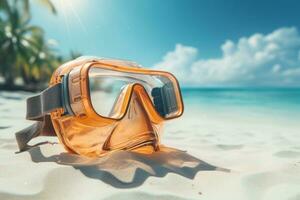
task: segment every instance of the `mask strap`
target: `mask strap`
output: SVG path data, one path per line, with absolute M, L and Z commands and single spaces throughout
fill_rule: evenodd
M 29 97 L 27 100 L 27 108 L 26 119 L 30 120 L 41 121 L 45 115 L 49 114 L 50 112 L 63 107 L 62 92 L 62 84 L 60 83 L 50 87 L 43 91 L 39 94 L 35 96 Z
M 50 117 L 50 115 L 47 115 L 43 117 L 43 120 L 37 122 L 24 129 L 21 130 L 15 133 L 16 140 L 20 151 L 21 152 L 29 149 L 34 146 L 32 146 L 28 145 L 29 141 L 34 138 L 38 136 L 56 136 Z
M 27 100 L 27 108 L 26 119 L 30 120 L 39 121 L 22 130 L 15 133 L 16 141 L 17 141 L 20 152 L 27 150 L 33 146 L 28 145 L 28 142 L 32 139 L 38 136 L 55 136 L 55 132 L 53 128 L 49 113 L 55 110 L 63 107 L 62 96 L 62 85 L 60 83 L 48 88 L 36 96 L 30 97 Z

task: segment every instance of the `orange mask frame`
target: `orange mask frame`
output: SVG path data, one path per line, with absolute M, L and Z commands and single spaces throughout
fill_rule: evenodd
M 66 108 L 60 108 L 52 110 L 49 113 L 54 130 L 60 141 L 68 152 L 74 153 L 91 157 L 97 157 L 102 156 L 109 152 L 119 150 L 136 150 L 142 152 L 150 152 L 159 149 L 162 129 L 162 125 L 164 121 L 180 117 L 183 113 L 184 108 L 179 84 L 175 76 L 168 72 L 141 68 L 131 66 L 134 64 L 123 61 L 106 59 L 90 58 L 80 58 L 66 63 L 59 67 L 52 75 L 49 86 L 50 87 L 60 84 L 64 81 L 64 77 L 68 76 L 66 87 L 68 93 L 69 109 L 73 111 L 72 115 L 66 114 Z M 89 85 L 89 71 L 92 67 L 117 71 L 119 72 L 161 76 L 166 78 L 172 83 L 175 93 L 177 111 L 169 117 L 164 117 L 159 114 L 155 108 L 148 94 L 143 86 L 138 83 L 129 84 L 122 98 L 122 102 L 118 106 L 118 115 L 113 117 L 103 116 L 96 112 L 92 104 L 91 99 Z M 115 136 L 113 140 L 120 140 L 120 144 L 109 141 L 108 138 L 111 138 L 112 131 L 118 126 L 124 126 L 124 122 L 129 110 L 132 106 L 134 98 L 134 106 L 141 110 L 142 115 L 137 117 L 136 120 L 140 120 L 144 118 L 142 121 L 136 121 L 135 126 L 130 128 L 133 130 L 145 130 L 149 131 L 149 126 L 154 134 L 146 136 L 145 135 L 137 137 L 140 141 L 135 144 L 130 144 L 137 138 L 131 138 L 127 143 Z M 142 148 L 144 145 L 143 141 L 153 141 L 151 148 Z M 108 143 L 116 143 L 115 148 L 110 148 Z M 130 133 L 130 136 L 134 136 L 134 133 Z M 127 124 L 130 123 L 127 119 Z

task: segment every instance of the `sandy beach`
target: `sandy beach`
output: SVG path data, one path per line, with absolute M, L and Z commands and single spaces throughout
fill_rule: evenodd
M 83 199 L 87 200 L 112 199 L 162 199 L 166 200 L 205 199 L 213 200 L 217 199 L 246 200 L 300 200 L 300 124 L 298 119 L 290 120 L 274 115 L 270 117 L 259 116 L 250 112 L 246 115 L 242 115 L 238 112 L 227 112 L 223 110 L 213 109 L 203 107 L 195 109 L 191 104 L 186 104 L 184 117 L 167 123 L 161 142 L 166 146 L 163 150 L 152 155 L 144 155 L 131 152 L 118 152 L 103 158 L 95 159 L 90 159 L 66 153 L 55 137 L 38 137 L 31 144 L 48 141 L 48 143 L 35 147 L 26 152 L 18 153 L 17 145 L 13 133 L 33 123 L 24 119 L 25 113 L 25 99 L 30 93 L 0 92 L 0 200 L 11 199 L 15 200 L 20 199 Z

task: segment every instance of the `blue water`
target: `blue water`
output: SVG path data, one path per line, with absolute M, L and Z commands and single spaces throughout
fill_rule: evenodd
M 280 115 L 284 117 L 289 117 L 298 118 L 300 124 L 300 89 L 298 88 L 227 88 L 182 88 L 182 94 L 185 106 L 188 110 L 192 110 L 196 113 L 198 109 L 216 110 L 221 110 L 226 112 L 230 112 L 232 110 L 240 112 L 254 112 L 258 114 L 273 115 Z

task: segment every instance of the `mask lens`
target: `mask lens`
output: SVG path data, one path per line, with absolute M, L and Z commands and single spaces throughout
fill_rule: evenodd
M 104 117 L 115 118 L 120 118 L 125 113 L 121 113 L 121 109 L 117 109 L 121 104 L 126 92 L 127 86 L 134 83 L 138 83 L 142 85 L 148 94 L 153 105 L 156 110 L 162 117 L 167 118 L 172 118 L 178 114 L 178 103 L 176 97 L 176 92 L 173 83 L 166 77 L 158 75 L 152 75 L 140 73 L 124 72 L 117 71 L 103 68 L 99 67 L 91 67 L 89 71 L 89 83 L 90 97 L 92 105 L 95 111 L 100 115 Z
M 113 108 L 116 101 L 119 97 L 122 91 L 128 83 L 128 82 L 121 80 L 109 77 L 90 77 L 89 79 L 90 95 L 92 104 L 95 111 L 100 115 L 106 117 L 110 117 L 112 109 Z

